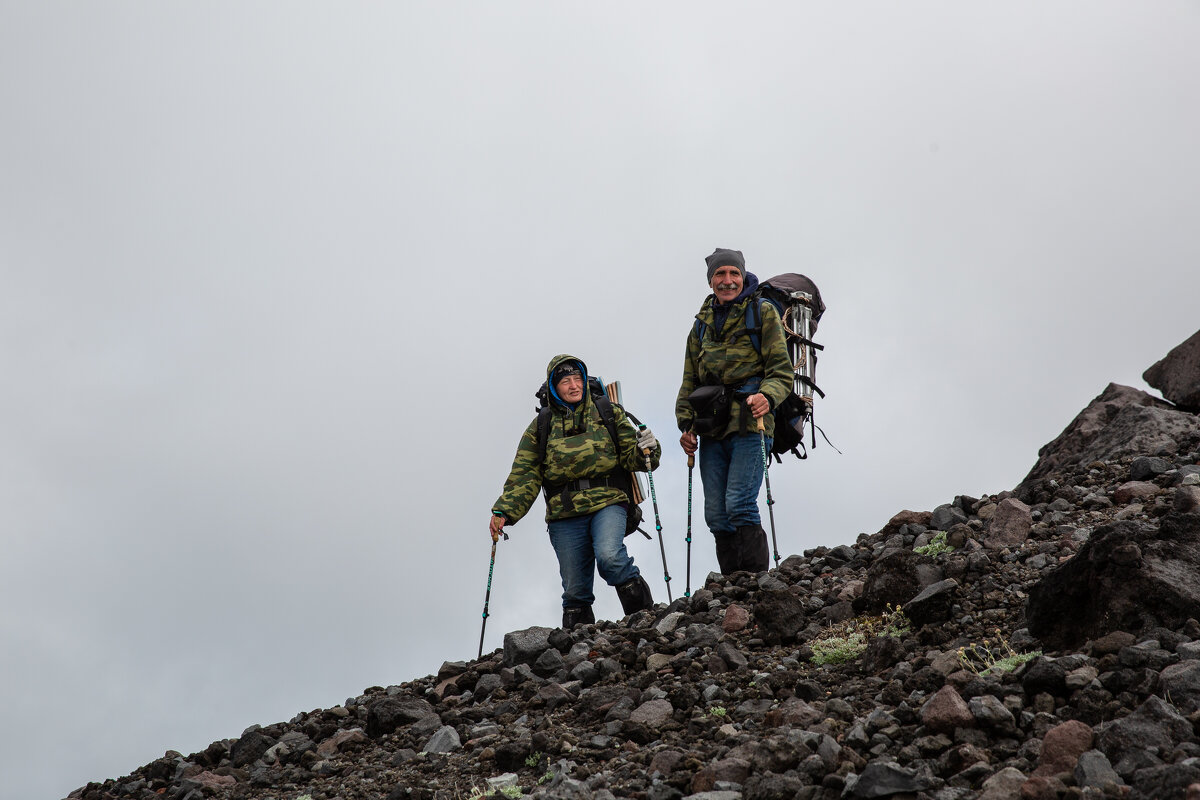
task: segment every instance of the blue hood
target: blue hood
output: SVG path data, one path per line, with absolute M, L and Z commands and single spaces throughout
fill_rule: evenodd
M 580 359 L 568 354 L 560 354 L 551 359 L 547 367 L 546 376 L 546 384 L 551 402 L 565 408 L 574 409 L 578 407 L 579 403 L 571 404 L 562 399 L 558 394 L 552 378 L 554 370 L 563 363 L 572 363 L 579 368 L 583 378 L 584 388 L 584 393 L 582 402 L 586 402 L 589 393 L 587 388 L 588 380 L 588 374 L 586 366 Z

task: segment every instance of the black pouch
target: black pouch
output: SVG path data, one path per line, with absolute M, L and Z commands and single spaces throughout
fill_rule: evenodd
M 729 423 L 731 410 L 732 394 L 728 388 L 720 384 L 700 386 L 685 398 L 696 414 L 692 424 L 692 430 L 699 435 L 710 435 L 722 431 Z
M 640 507 L 634 503 L 630 502 L 627 507 L 627 514 L 626 527 L 624 535 L 626 537 L 637 531 L 643 519 L 643 513 Z

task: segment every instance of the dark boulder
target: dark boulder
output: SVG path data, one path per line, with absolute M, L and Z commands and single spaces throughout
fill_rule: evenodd
M 804 628 L 808 621 L 804 606 L 801 600 L 786 590 L 764 590 L 759 592 L 753 610 L 753 619 L 766 640 L 774 642 L 789 642 L 794 640 L 798 631 Z
M 1070 649 L 1114 631 L 1136 632 L 1157 627 L 1178 628 L 1190 618 L 1200 618 L 1200 514 L 1170 514 L 1161 519 L 1159 528 L 1127 520 L 1100 528 L 1073 558 L 1048 574 L 1030 589 L 1026 611 L 1029 632 L 1052 649 Z
M 920 626 L 944 622 L 951 618 L 953 606 L 959 593 L 959 582 L 948 578 L 929 585 L 903 606 L 904 615 L 915 625 Z
M 1160 758 L 1169 756 L 1178 744 L 1195 740 L 1192 724 L 1173 706 L 1157 696 L 1152 696 L 1132 713 L 1105 726 L 1098 737 L 1097 746 L 1115 766 L 1118 773 L 1128 776 L 1145 760 L 1140 757 L 1146 754 L 1154 755 Z
M 243 767 L 251 764 L 261 758 L 276 741 L 256 729 L 245 734 L 234 743 L 230 750 L 230 757 L 234 767 Z
M 423 699 L 400 695 L 381 698 L 372 702 L 367 709 L 367 735 L 373 738 L 391 733 L 400 727 L 411 724 L 425 718 L 436 715 L 432 706 Z
M 509 667 L 514 667 L 521 664 L 533 664 L 547 648 L 551 647 L 550 638 L 556 629 L 537 626 L 526 629 L 506 633 L 503 642 L 504 666 Z
M 1142 377 L 1151 386 L 1161 391 L 1164 397 L 1182 408 L 1195 411 L 1200 409 L 1200 330 L 1174 348 L 1162 359 L 1146 370 Z
M 881 613 L 889 606 L 903 606 L 925 589 L 943 579 L 943 572 L 931 558 L 908 550 L 900 550 L 876 559 L 867 570 L 862 595 L 853 601 L 853 609 L 859 613 Z
M 876 761 L 868 764 L 859 776 L 854 786 L 848 793 L 852 798 L 876 798 L 889 797 L 897 794 L 922 792 L 934 786 L 935 782 L 930 776 L 915 769 L 903 767 L 897 764 L 883 761 Z

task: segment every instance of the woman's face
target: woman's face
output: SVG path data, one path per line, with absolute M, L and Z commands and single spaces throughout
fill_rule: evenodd
M 577 374 L 572 374 L 562 377 L 555 386 L 557 393 L 565 402 L 572 403 L 577 403 L 583 398 L 583 380 L 581 375 Z

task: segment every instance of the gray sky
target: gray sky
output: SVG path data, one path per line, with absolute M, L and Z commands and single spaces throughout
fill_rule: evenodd
M 0 772 L 0 798 L 60 797 L 88 781 L 120 776 L 174 748 L 188 754 L 221 739 L 476 655 L 489 549 L 485 526 L 550 355 L 567 351 L 623 386 L 626 404 L 661 436 L 668 453 L 656 478 L 675 596 L 684 590 L 686 469 L 671 416 L 686 332 L 705 293 L 703 257 L 717 246 L 741 249 L 759 278 L 796 270 L 815 278 L 826 299 L 817 419 L 843 455 L 820 442 L 811 459 L 772 472 L 781 551 L 852 542 L 899 512 L 1013 487 L 1052 438 L 1111 380 L 1145 388 L 1139 374 L 1198 328 L 1200 168 L 1200 2 L 619 3 L 0 3 L 0 531 Z M 497 555 L 486 648 L 512 629 L 557 623 L 560 587 L 538 504 Z M 716 563 L 701 518 L 698 474 L 692 584 Z M 665 599 L 657 543 L 629 541 L 658 598 Z M 598 616 L 620 614 L 614 592 L 599 586 Z

